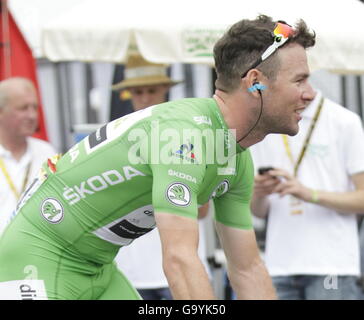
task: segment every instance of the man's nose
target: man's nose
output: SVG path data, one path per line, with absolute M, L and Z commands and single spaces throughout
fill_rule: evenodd
M 310 83 L 308 82 L 307 81 L 302 97 L 304 100 L 308 101 L 308 102 L 313 100 L 315 96 L 315 92 Z
M 141 100 L 143 103 L 147 103 L 150 99 L 151 95 L 148 93 L 146 92 L 141 95 Z

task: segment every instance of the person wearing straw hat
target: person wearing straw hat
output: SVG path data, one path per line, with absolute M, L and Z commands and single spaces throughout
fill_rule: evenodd
M 166 96 L 170 88 L 175 85 L 181 83 L 181 81 L 173 81 L 167 74 L 167 66 L 162 64 L 157 64 L 146 61 L 141 55 L 134 54 L 129 57 L 126 65 L 124 75 L 125 79 L 122 81 L 112 86 L 112 90 L 120 91 L 120 98 L 123 99 L 122 95 L 125 94 L 126 89 L 130 93 L 132 102 L 133 110 L 136 111 L 143 109 L 147 107 L 161 103 L 166 102 Z
M 119 251 L 115 259 L 118 266 L 131 282 L 145 300 L 149 300 L 172 299 L 167 280 L 163 272 L 162 263 L 162 254 L 159 234 L 156 229 L 136 240 L 133 246 L 128 246 Z M 131 55 L 127 61 L 124 73 L 125 79 L 111 87 L 114 91 L 120 91 L 120 99 L 130 98 L 132 102 L 132 106 L 134 111 L 142 110 L 150 106 L 166 102 L 169 89 L 173 86 L 182 82 L 172 80 L 167 74 L 167 65 L 151 63 L 147 61 L 140 55 Z M 201 240 L 199 246 L 199 255 L 210 275 L 205 251 L 206 251 L 204 240 L 204 225 L 199 225 Z M 204 218 L 208 212 L 208 203 L 199 209 L 199 219 Z M 148 264 L 148 268 L 144 267 Z

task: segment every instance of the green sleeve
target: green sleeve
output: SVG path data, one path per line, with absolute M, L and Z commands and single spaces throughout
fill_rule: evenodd
M 197 195 L 205 174 L 206 166 L 203 157 L 205 148 L 202 141 L 199 142 L 186 136 L 183 131 L 187 128 L 191 128 L 191 123 L 183 121 L 177 122 L 165 121 L 159 128 L 160 132 L 164 134 L 164 137 L 169 139 L 160 139 L 159 146 L 159 153 L 161 157 L 158 162 L 150 153 L 149 158 L 150 167 L 153 176 L 152 201 L 155 211 L 160 211 L 193 218 L 197 219 L 198 211 Z M 179 133 L 175 136 L 166 134 L 171 127 L 174 129 L 170 132 Z
M 254 179 L 254 169 L 252 159 L 249 150 L 246 150 L 241 153 L 237 162 L 237 173 L 233 180 L 232 186 L 230 188 L 223 196 L 214 199 L 215 211 L 215 220 L 227 226 L 243 229 L 251 229 L 253 228 L 250 204 L 253 189 Z

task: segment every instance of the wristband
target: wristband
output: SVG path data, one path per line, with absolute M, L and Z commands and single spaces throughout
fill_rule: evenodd
M 313 189 L 312 190 L 312 197 L 311 201 L 314 203 L 318 203 L 319 199 L 318 195 L 318 191 Z

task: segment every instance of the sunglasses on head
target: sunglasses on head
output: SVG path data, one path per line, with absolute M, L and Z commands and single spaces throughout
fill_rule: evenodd
M 274 53 L 278 48 L 285 44 L 288 39 L 294 34 L 294 29 L 290 25 L 283 21 L 278 21 L 274 29 L 272 34 L 273 38 L 273 42 L 263 53 L 254 63 L 240 78 L 244 78 L 251 69 L 255 68 L 261 63 Z

